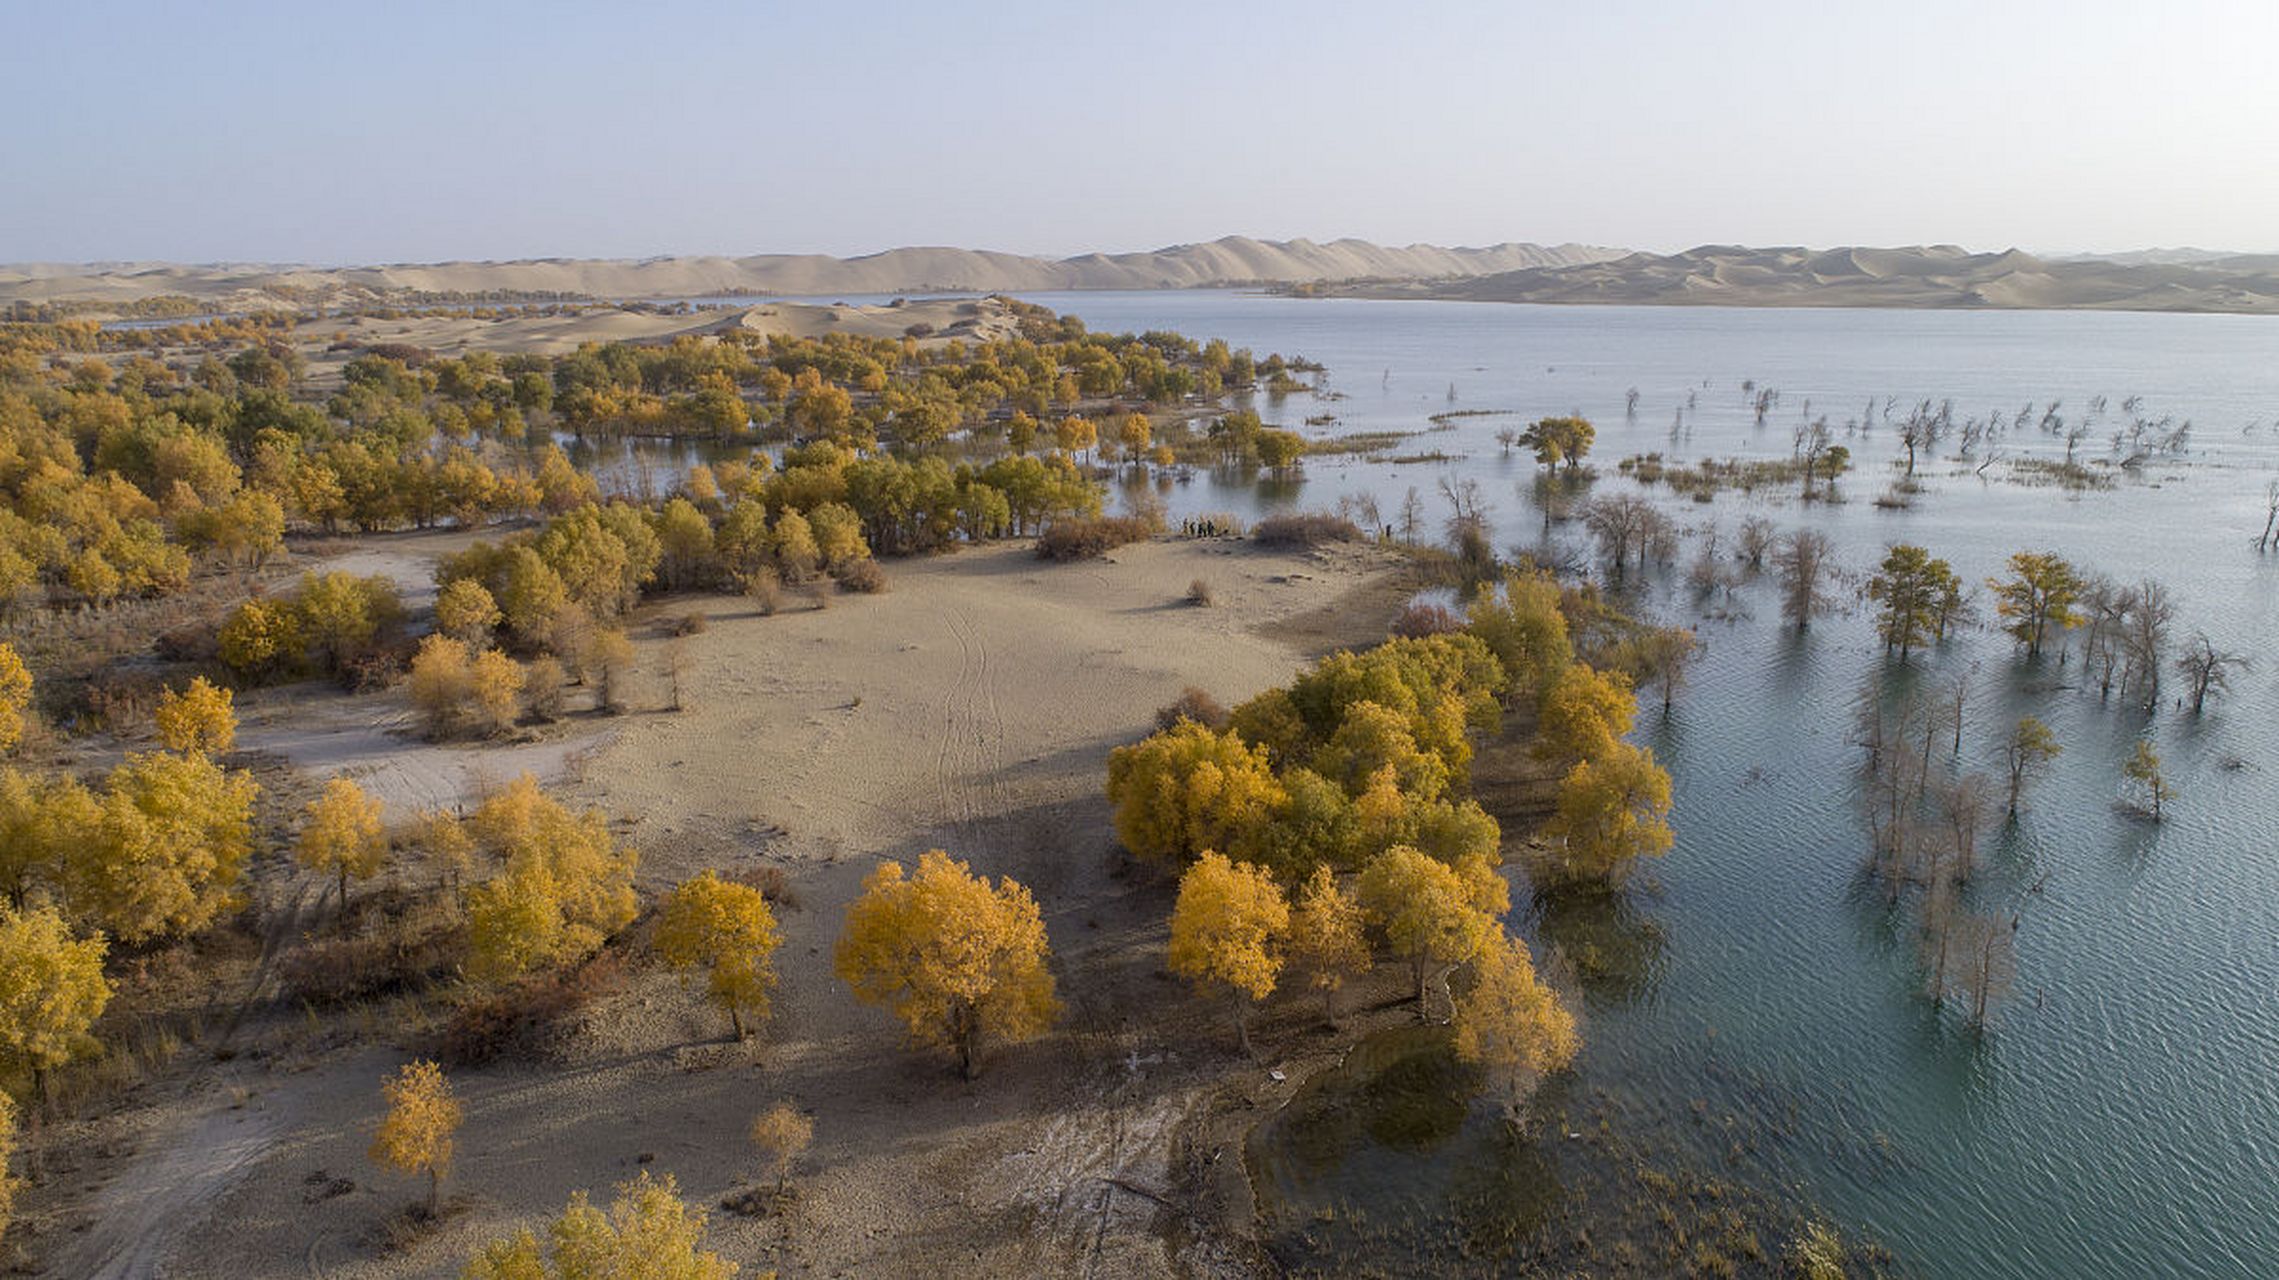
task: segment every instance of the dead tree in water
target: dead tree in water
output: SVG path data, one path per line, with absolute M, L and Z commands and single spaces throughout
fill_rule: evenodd
M 1834 567 L 1831 562 L 1832 548 L 1828 537 L 1814 530 L 1794 531 L 1780 543 L 1774 554 L 1776 567 L 1782 575 L 1782 613 L 1784 620 L 1794 623 L 1800 631 L 1808 629 L 1811 618 L 1828 611 L 1832 603 L 1826 583 Z
M 2207 696 L 2211 691 L 2229 691 L 2229 673 L 2234 669 L 2243 670 L 2249 665 L 2246 656 L 2226 651 L 2217 650 L 2204 632 L 2196 632 L 2185 653 L 2177 659 L 2176 666 L 2189 682 L 2191 693 L 2191 709 L 2194 716 L 2202 714 Z

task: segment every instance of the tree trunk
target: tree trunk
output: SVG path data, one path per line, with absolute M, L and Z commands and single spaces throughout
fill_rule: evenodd
M 439 1208 L 439 1172 L 432 1164 L 428 1170 L 430 1178 L 430 1187 L 427 1203 L 427 1214 L 432 1219 L 437 1215 Z
M 1416 985 L 1419 1022 L 1430 1022 L 1427 999 L 1428 992 L 1424 957 L 1420 954 L 1412 959 L 1412 970 Z
M 731 1003 L 728 1010 L 735 1039 L 740 1043 L 744 1042 L 747 1038 L 747 1030 L 741 1016 L 741 1009 Z

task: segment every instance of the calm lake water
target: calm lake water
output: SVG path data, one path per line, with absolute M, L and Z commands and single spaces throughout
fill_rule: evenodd
M 1420 429 L 1448 409 L 1514 410 L 1518 417 L 1459 418 L 1398 451 L 1440 450 L 1492 500 L 1500 545 L 1536 547 L 1542 520 L 1524 492 L 1533 464 L 1494 442 L 1497 428 L 1573 411 L 1598 423 L 1599 493 L 1626 489 L 1612 463 L 1648 449 L 1681 458 L 1786 455 L 1799 422 L 1824 415 L 1857 464 L 1837 505 L 1725 494 L 1706 506 L 1648 489 L 1683 526 L 1734 529 L 1748 513 L 1827 532 L 1850 572 L 1849 608 L 1799 635 L 1781 626 L 1769 584 L 1743 586 L 1718 620 L 1701 617 L 1679 569 L 1653 574 L 1635 603 L 1658 619 L 1698 625 L 1708 648 L 1671 720 L 1642 715 L 1640 734 L 1674 774 L 1676 849 L 1633 887 L 1618 917 L 1577 923 L 1515 911 L 1517 928 L 1585 936 L 1614 962 L 1586 988 L 1586 1049 L 1555 1102 L 1787 1200 L 1812 1202 L 1892 1246 L 1906 1271 L 1935 1276 L 2279 1276 L 2279 766 L 2268 731 L 2279 719 L 2279 666 L 2261 643 L 2279 621 L 2279 559 L 2255 553 L 2265 486 L 2279 471 L 2279 322 L 2259 318 L 2071 313 L 1573 308 L 1166 293 L 1033 295 L 1099 330 L 1168 329 L 1321 360 L 1337 400 L 1299 395 L 1258 408 L 1288 426 L 1326 411 L 1339 421 L 1308 433 Z M 1920 996 L 1913 917 L 1865 886 L 1848 705 L 1887 666 L 1856 589 L 1890 542 L 1918 541 L 1978 582 L 2018 549 L 2049 549 L 2118 580 L 2159 579 L 2176 594 L 2178 641 L 2198 630 L 2259 660 L 2201 719 L 2170 704 L 2148 716 L 2076 687 L 2080 662 L 2027 665 L 1998 633 L 1978 629 L 1917 660 L 1907 680 L 1977 673 L 1962 749 L 1966 765 L 1996 770 L 1998 739 L 2021 713 L 2046 720 L 2066 750 L 2019 825 L 1993 839 L 1975 901 L 2019 914 L 2016 988 L 1982 1039 Z M 1509 1141 L 1484 1103 L 1404 1141 L 1284 1143 L 1269 1188 L 1331 1253 L 1294 1256 L 1400 1267 L 1396 1242 L 1319 1226 L 1330 1210 L 1462 1216 L 1467 1185 L 1545 1155 Z M 1957 420 L 2050 405 L 2075 420 L 2102 394 L 2109 406 L 2082 457 L 2102 457 L 2132 395 L 2140 417 L 2191 421 L 2190 448 L 2084 494 L 1981 475 L 1942 445 L 1910 510 L 1878 509 L 1898 448 L 1882 402 L 1953 399 Z M 1177 514 L 1326 508 L 1348 493 L 1374 492 L 1390 519 L 1412 484 L 1431 502 L 1442 467 L 1315 458 L 1300 482 L 1264 493 L 1233 478 L 1199 477 L 1166 493 Z M 2160 827 L 2116 811 L 2120 763 L 2140 734 L 2154 740 L 2182 793 Z M 2003 455 L 2063 456 L 2063 443 L 2028 429 L 1998 441 Z M 1744 379 L 1781 394 L 1760 428 Z M 1582 551 L 1582 530 L 1570 524 L 1551 537 Z

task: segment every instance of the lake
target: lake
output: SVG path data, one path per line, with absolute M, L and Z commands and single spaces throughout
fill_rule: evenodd
M 1257 399 L 1270 422 L 1337 415 L 1307 434 L 1429 429 L 1431 414 L 1490 409 L 1409 443 L 1454 456 L 1446 465 L 1311 458 L 1301 481 L 1258 489 L 1237 477 L 1200 475 L 1165 492 L 1174 515 L 1323 508 L 1367 492 L 1390 517 L 1411 485 L 1445 518 L 1434 487 L 1443 470 L 1482 482 L 1502 544 L 1536 551 L 1543 520 L 1525 495 L 1533 460 L 1500 447 L 1494 433 L 1546 414 L 1582 413 L 1597 424 L 1598 493 L 1626 491 L 1616 460 L 1653 449 L 1677 458 L 1787 455 L 1799 424 L 1821 416 L 1855 459 L 1838 504 L 1726 493 L 1705 505 L 1646 488 L 1683 527 L 1733 529 L 1750 513 L 1828 533 L 1849 576 L 1844 609 L 1799 634 L 1781 624 L 1769 583 L 1745 585 L 1709 619 L 1679 579 L 1693 547 L 1638 588 L 1632 606 L 1700 629 L 1707 650 L 1670 720 L 1642 712 L 1638 735 L 1674 773 L 1676 848 L 1634 883 L 1618 916 L 1578 924 L 1514 910 L 1523 933 L 1589 934 L 1616 962 L 1584 991 L 1586 1049 L 1551 1103 L 1782 1199 L 1818 1203 L 1843 1227 L 1880 1237 L 1912 1274 L 2074 1277 L 2279 1276 L 2279 769 L 2265 732 L 2279 720 L 2279 669 L 2259 644 L 2279 620 L 2279 557 L 2256 553 L 2266 486 L 2279 472 L 2279 321 L 2147 314 L 1605 308 L 1278 298 L 1229 292 L 1033 294 L 1099 330 L 1167 329 L 1322 361 L 1331 398 Z M 1971 674 L 1965 764 L 1995 770 L 1999 739 L 2022 713 L 2048 721 L 2066 750 L 2017 826 L 1993 836 L 1974 899 L 2018 916 L 2016 985 L 1982 1037 L 1920 995 L 1913 918 L 1865 883 L 1850 705 L 1868 682 Z M 2048 549 L 2117 580 L 2159 579 L 2176 595 L 2178 642 L 2198 631 L 2258 661 L 2200 718 L 2165 701 L 2150 715 L 2079 689 L 2080 661 L 2027 664 L 2001 634 L 1981 625 L 1891 675 L 1858 588 L 1892 541 L 1919 542 L 1979 583 L 2017 549 Z M 1483 1102 L 1417 1141 L 1289 1149 L 1269 1165 L 1290 1221 L 1467 1213 L 1464 1186 L 1547 1154 L 1508 1140 Z M 2100 395 L 2107 406 L 2081 457 L 2107 458 L 2110 432 L 2137 417 L 2190 427 L 2189 444 L 2085 493 L 2008 479 L 2012 463 L 1956 462 L 1951 439 L 1922 463 L 1911 508 L 1878 507 L 1900 452 L 1884 403 L 1953 400 L 1956 420 L 2049 407 L 2077 422 Z M 2120 764 L 2140 735 L 2155 742 L 2181 792 L 2159 826 L 2117 810 Z M 1400 1267 L 1400 1235 L 1327 1226 L 1285 1252 L 1302 1262 Z M 2064 442 L 2031 427 L 1995 441 L 2002 458 L 2063 458 Z M 1744 381 L 1780 392 L 1762 426 Z M 1571 553 L 1588 551 L 1579 524 L 1550 534 Z

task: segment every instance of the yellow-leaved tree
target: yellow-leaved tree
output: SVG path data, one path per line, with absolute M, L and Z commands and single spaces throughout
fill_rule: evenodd
M 0 751 L 12 750 L 22 741 L 33 690 L 32 676 L 11 644 L 0 643 Z
M 442 633 L 472 648 L 479 648 L 487 645 L 495 628 L 505 619 L 491 591 L 481 582 L 473 578 L 454 578 L 439 589 L 434 607 L 436 628 Z
M 295 848 L 296 859 L 308 870 L 321 874 L 329 872 L 337 875 L 340 908 L 345 922 L 350 879 L 367 880 L 378 874 L 385 864 L 388 848 L 381 801 L 366 794 L 356 782 L 343 776 L 328 780 L 318 798 L 307 805 Z
M 636 1180 L 618 1185 L 615 1199 L 606 1213 L 592 1206 L 585 1191 L 574 1192 L 564 1214 L 548 1226 L 545 1241 L 526 1228 L 481 1250 L 461 1274 L 465 1280 L 732 1280 L 737 1266 L 700 1247 L 706 1216 L 689 1208 L 680 1198 L 672 1175 L 653 1180 L 645 1170 Z
M 1474 962 L 1475 983 L 1454 1003 L 1454 1045 L 1460 1059 L 1485 1066 L 1507 1090 L 1507 1107 L 1514 1110 L 1541 1077 L 1568 1065 L 1580 1044 L 1575 1018 L 1537 974 L 1524 941 L 1504 937 L 1489 942 Z
M 655 937 L 655 949 L 668 965 L 681 970 L 705 968 L 708 998 L 727 1012 L 734 1035 L 741 1041 L 747 1036 L 747 1020 L 765 1019 L 777 980 L 771 957 L 782 942 L 774 915 L 760 888 L 723 880 L 709 870 L 679 885 L 665 902 Z
M 954 1054 L 964 1077 L 973 1079 L 984 1037 L 1010 1043 L 1034 1037 L 1050 1026 L 1060 1009 L 1048 967 L 1049 949 L 1040 911 L 1026 888 L 1006 877 L 994 885 L 939 849 L 922 854 L 916 874 L 906 877 L 900 863 L 882 862 L 865 881 L 864 892 L 850 905 L 834 955 L 835 971 L 863 1002 L 885 1007 L 901 1021 L 914 1043 Z
M 777 1193 L 782 1191 L 790 1169 L 811 1143 L 813 1135 L 813 1120 L 787 1102 L 778 1102 L 754 1120 L 749 1136 L 759 1150 L 766 1165 L 775 1175 Z
M 43 906 L 21 911 L 0 907 L 0 1066 L 30 1074 L 35 1093 L 44 1096 L 47 1073 L 92 1047 L 89 1028 L 107 1005 L 113 992 L 102 971 L 107 946 L 101 934 L 79 938 L 54 908 Z
M 76 844 L 68 873 L 70 901 L 75 911 L 97 921 L 120 940 L 133 945 L 153 937 L 187 935 L 202 929 L 234 901 L 237 882 L 251 849 L 251 808 L 258 789 L 247 772 L 226 772 L 203 755 L 150 752 L 129 755 L 108 777 L 97 827 Z
M 633 919 L 637 907 L 632 881 L 638 855 L 614 841 L 598 809 L 575 815 L 541 791 L 534 777 L 526 773 L 479 806 L 467 825 L 478 846 L 503 863 L 501 872 L 466 892 L 471 970 L 480 981 L 500 981 L 582 960 Z
M 1508 888 L 1492 867 L 1477 861 L 1460 870 L 1403 844 L 1384 851 L 1365 867 L 1359 880 L 1360 899 L 1385 936 L 1394 953 L 1409 961 L 1416 987 L 1420 1021 L 1429 1021 L 1429 980 L 1477 956 L 1497 926 L 1497 918 L 1508 904 Z
M 382 1095 L 389 1108 L 378 1127 L 367 1155 L 380 1166 L 409 1175 L 425 1174 L 429 1180 L 426 1210 L 431 1218 L 438 1210 L 440 1179 L 448 1173 L 454 1152 L 454 1136 L 462 1121 L 462 1110 L 437 1062 L 417 1061 L 405 1064 L 397 1075 L 383 1082 Z
M 1233 863 L 1220 852 L 1205 850 L 1183 875 L 1170 925 L 1168 965 L 1172 973 L 1189 981 L 1203 995 L 1230 997 L 1241 1049 L 1251 1051 L 1246 1025 L 1251 1006 L 1273 993 L 1285 962 L 1284 945 L 1290 931 L 1290 909 L 1278 884 L 1264 871 L 1248 863 Z
M 1632 727 L 1637 707 L 1626 676 L 1598 671 L 1579 661 L 1566 666 L 1552 682 L 1541 704 L 1536 749 L 1546 759 L 1566 762 L 1601 759 Z
M 60 891 L 65 885 L 73 856 L 99 822 L 101 810 L 94 796 L 70 775 L 35 776 L 9 767 L 0 769 L 0 893 L 11 906 L 22 908 L 35 884 Z
M 1555 815 L 1542 829 L 1548 842 L 1535 861 L 1534 874 L 1545 883 L 1619 880 L 1636 857 L 1666 854 L 1674 840 L 1667 818 L 1671 805 L 1671 780 L 1647 749 L 1617 741 L 1602 756 L 1577 762 L 1560 784 Z
M 216 756 L 227 754 L 234 745 L 236 726 L 232 692 L 198 676 L 179 694 L 170 689 L 163 693 L 153 716 L 161 744 L 169 750 L 184 753 L 196 752 Z
M 1301 888 L 1291 911 L 1289 957 L 1311 987 L 1323 994 L 1325 1020 L 1337 1023 L 1336 994 L 1349 979 L 1368 973 L 1374 963 L 1365 932 L 1366 914 L 1356 896 L 1341 886 L 1329 865 L 1319 865 Z
M 1173 866 L 1183 865 L 1205 849 L 1240 848 L 1255 827 L 1269 820 L 1287 801 L 1263 751 L 1246 744 L 1232 732 L 1217 732 L 1184 718 L 1169 729 L 1110 753 L 1107 788 L 1118 836 L 1131 852 Z

